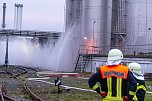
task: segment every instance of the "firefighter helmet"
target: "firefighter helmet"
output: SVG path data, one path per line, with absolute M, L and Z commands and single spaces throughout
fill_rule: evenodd
M 141 70 L 142 71 L 141 69 L 141 65 L 138 63 L 132 62 L 134 63 L 130 63 L 128 66 L 130 69 L 130 71 L 139 75 L 143 75 L 142 74 Z
M 123 55 L 121 51 L 118 49 L 111 49 L 108 54 L 108 61 L 114 61 L 123 59 Z

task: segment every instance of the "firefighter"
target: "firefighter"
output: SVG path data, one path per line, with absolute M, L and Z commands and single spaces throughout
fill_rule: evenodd
M 141 66 L 139 63 L 132 62 L 134 63 L 131 63 L 127 66 L 131 69 L 130 70 L 133 74 L 137 82 L 137 87 L 135 97 L 134 95 L 133 100 L 138 101 L 144 101 L 145 96 L 146 92 L 146 87 L 144 77 L 142 73 Z
M 102 100 L 105 101 L 128 101 L 127 92 L 127 90 L 129 90 L 129 94 L 131 94 L 130 96 L 133 94 L 135 94 L 136 88 L 137 83 L 131 72 L 130 73 L 129 68 L 121 64 L 121 60 L 123 59 L 123 55 L 121 51 L 118 49 L 111 49 L 108 54 L 107 65 L 99 67 L 99 71 L 98 71 L 89 78 L 88 83 L 90 87 L 102 96 Z M 130 98 L 131 100 L 131 97 L 129 97 Z M 129 82 L 129 86 L 128 84 Z M 128 89 L 127 87 L 128 85 Z

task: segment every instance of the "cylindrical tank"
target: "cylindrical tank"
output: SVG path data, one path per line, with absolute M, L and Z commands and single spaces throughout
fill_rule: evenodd
M 14 5 L 15 9 L 14 20 L 14 29 L 21 29 L 22 27 L 22 14 L 23 4 L 16 4 Z
M 69 27 L 70 23 L 72 19 L 72 2 L 73 1 L 69 0 L 68 1 L 66 0 L 66 26 L 65 25 L 66 28 Z
M 83 0 L 82 11 L 82 15 L 81 28 L 81 32 L 83 37 L 87 37 L 87 41 L 85 41 L 90 43 L 85 43 L 85 45 L 102 46 L 110 46 L 111 34 L 111 23 L 112 7 L 112 0 Z M 103 49 L 108 49 L 107 47 Z
M 127 4 L 127 14 L 126 21 L 127 19 L 126 30 L 127 33 L 126 38 L 126 50 L 128 50 L 128 52 L 137 53 L 143 52 L 146 53 L 150 52 L 150 49 L 152 49 L 152 46 L 149 44 L 152 44 L 152 41 L 149 40 L 152 40 L 152 12 L 151 14 L 152 6 L 152 0 L 127 0 L 126 4 Z
M 79 22 L 80 24 L 80 17 L 81 13 L 80 15 L 81 11 L 81 1 L 83 0 L 66 0 L 66 30 L 70 28 L 74 23 L 75 22 Z

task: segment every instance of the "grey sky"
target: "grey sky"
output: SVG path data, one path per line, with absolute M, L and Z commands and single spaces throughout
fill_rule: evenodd
M 65 0 L 0 0 L 0 26 L 2 23 L 2 11 L 3 3 L 6 3 L 7 8 L 6 15 L 6 28 L 13 28 L 14 26 L 14 5 L 15 3 L 19 4 L 23 4 L 23 16 L 22 25 L 22 29 L 34 30 L 51 31 L 63 31 L 64 29 L 64 16 L 65 10 L 64 8 L 65 4 Z

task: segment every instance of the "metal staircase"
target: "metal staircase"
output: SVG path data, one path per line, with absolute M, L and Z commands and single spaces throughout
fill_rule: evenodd
M 79 54 L 77 58 L 77 59 L 75 67 L 75 72 L 81 72 L 85 71 L 86 63 L 93 58 L 92 57 L 92 56 L 88 54 Z
M 101 48 L 99 47 L 89 46 L 85 46 L 83 45 L 81 46 L 80 46 L 76 60 L 75 66 L 75 70 L 73 71 L 78 72 L 84 72 L 86 68 L 86 66 L 88 62 L 93 60 L 94 57 L 100 57 L 101 55 L 101 50 L 100 52 Z
M 119 49 L 124 48 L 126 33 L 126 4 L 127 0 L 113 0 L 112 11 L 112 38 L 111 45 L 114 46 L 122 46 L 118 48 L 121 48 Z

